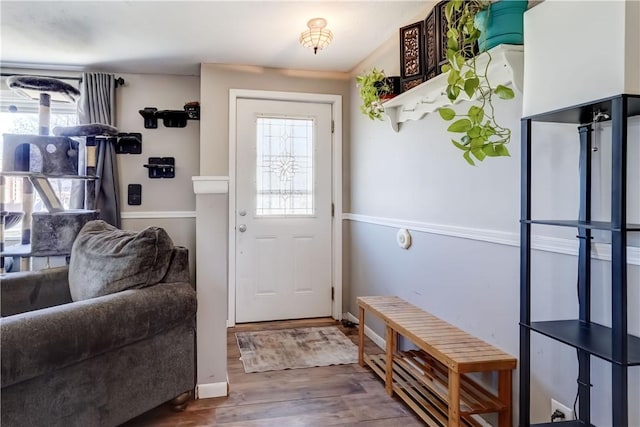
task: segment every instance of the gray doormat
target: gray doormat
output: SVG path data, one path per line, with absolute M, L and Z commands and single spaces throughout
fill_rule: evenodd
M 239 332 L 235 334 L 241 354 L 241 358 L 246 373 L 260 372 L 354 363 L 358 362 L 357 346 L 336 327 L 319 327 L 247 332 Z

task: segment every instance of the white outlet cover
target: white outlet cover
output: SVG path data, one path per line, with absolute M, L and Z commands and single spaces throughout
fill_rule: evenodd
M 398 245 L 403 249 L 408 249 L 411 245 L 411 236 L 408 230 L 406 229 L 400 229 L 397 233 L 396 237 Z

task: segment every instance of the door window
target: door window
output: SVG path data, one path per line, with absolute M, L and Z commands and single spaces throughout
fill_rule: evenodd
M 256 216 L 262 217 L 269 216 L 315 216 L 314 197 L 314 119 L 258 117 L 257 122 L 256 203 Z

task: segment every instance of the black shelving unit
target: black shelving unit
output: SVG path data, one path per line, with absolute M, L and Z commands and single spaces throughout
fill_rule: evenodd
M 519 427 L 530 427 L 531 331 L 541 334 L 577 349 L 578 359 L 578 393 L 579 403 L 576 420 L 554 423 L 536 424 L 537 427 L 552 426 L 578 427 L 591 426 L 590 401 L 591 386 L 590 363 L 592 355 L 612 363 L 612 425 L 619 427 L 628 426 L 628 369 L 640 365 L 640 338 L 627 334 L 627 233 L 640 231 L 640 224 L 628 224 L 626 220 L 627 206 L 627 125 L 629 117 L 640 115 L 640 95 L 621 94 L 617 96 L 523 118 L 521 122 L 522 143 L 521 222 L 520 370 Z M 577 125 L 580 144 L 580 200 L 579 219 L 535 219 L 531 217 L 531 162 L 532 126 L 534 122 L 572 123 Z M 531 322 L 531 229 L 534 224 L 576 228 L 579 241 L 578 268 L 579 319 Z M 611 222 L 591 221 L 591 163 L 593 122 L 605 120 L 611 121 L 612 137 Z M 611 271 L 611 328 L 591 321 L 591 230 L 604 230 L 610 233 L 612 250 Z

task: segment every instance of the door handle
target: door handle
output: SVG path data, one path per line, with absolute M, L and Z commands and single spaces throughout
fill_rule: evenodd
M 247 226 L 244 224 L 242 224 L 238 226 L 238 230 L 241 232 L 245 232 L 247 230 Z
M 246 210 L 242 209 L 239 211 L 239 215 L 242 216 L 246 216 L 247 213 Z

